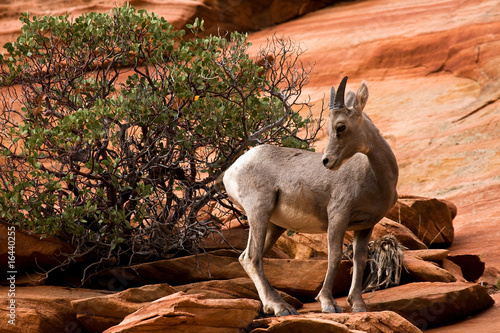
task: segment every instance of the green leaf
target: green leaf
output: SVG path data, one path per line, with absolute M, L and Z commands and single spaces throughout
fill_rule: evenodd
M 10 43 L 3 44 L 5 45 L 3 46 L 9 53 L 13 53 L 15 50 L 15 49 L 12 43 L 8 42 Z

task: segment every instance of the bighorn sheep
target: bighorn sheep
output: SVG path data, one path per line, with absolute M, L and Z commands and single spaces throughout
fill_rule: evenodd
M 392 150 L 373 123 L 363 112 L 368 96 L 368 89 L 364 80 L 356 93 L 349 91 L 344 99 L 347 77 L 343 77 L 337 92 L 332 86 L 329 107 L 330 111 L 328 128 L 329 138 L 324 154 L 267 145 L 257 146 L 240 157 L 224 174 L 223 181 L 227 194 L 234 203 L 245 211 L 250 228 L 247 248 L 238 259 L 255 284 L 265 312 L 280 315 L 298 314 L 296 310 L 284 301 L 270 284 L 263 272 L 263 257 L 284 231 L 288 229 L 305 233 L 327 233 L 328 245 L 328 266 L 325 279 L 321 290 L 316 298 L 321 304 L 323 312 L 342 312 L 332 295 L 332 287 L 342 255 L 343 238 L 347 230 L 354 230 L 354 262 L 353 277 L 348 299 L 354 312 L 366 312 L 366 306 L 362 298 L 362 279 L 367 257 L 367 246 L 373 227 L 397 201 L 396 187 L 398 176 L 398 166 Z

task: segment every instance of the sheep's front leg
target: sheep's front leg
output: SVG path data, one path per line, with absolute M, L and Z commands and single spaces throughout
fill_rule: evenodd
M 348 302 L 351 304 L 353 312 L 366 312 L 366 305 L 362 298 L 362 291 L 363 277 L 367 259 L 368 257 L 368 244 L 373 229 L 367 229 L 363 230 L 354 231 L 353 254 L 353 276 L 348 298 Z
M 262 303 L 264 313 L 269 313 L 277 316 L 294 315 L 299 314 L 292 306 L 285 302 L 271 285 L 265 276 L 263 268 L 263 263 L 264 247 L 269 220 L 268 217 L 256 217 L 248 216 L 249 220 L 250 230 L 247 248 L 239 257 L 239 261 L 255 285 Z
M 322 312 L 335 313 L 341 313 L 342 309 L 337 304 L 333 297 L 332 293 L 333 285 L 342 256 L 343 239 L 347 228 L 347 223 L 343 218 L 339 218 L 329 223 L 327 238 L 328 240 L 328 268 L 322 288 L 316 298 L 321 304 Z

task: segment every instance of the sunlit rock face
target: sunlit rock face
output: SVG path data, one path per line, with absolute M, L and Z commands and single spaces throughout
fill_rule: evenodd
M 192 23 L 197 16 L 205 21 L 205 33 L 212 34 L 224 33 L 228 31 L 241 31 L 246 32 L 257 31 L 263 28 L 276 25 L 341 1 L 337 0 L 297 0 L 293 1 L 283 0 L 255 0 L 251 1 L 207 0 L 141 0 L 131 1 L 119 0 L 115 1 L 93 0 L 77 0 L 73 1 L 55 0 L 44 1 L 38 0 L 7 0 L 0 3 L 0 48 L 6 43 L 15 40 L 21 31 L 20 14 L 27 11 L 36 16 L 49 15 L 63 15 L 67 14 L 71 17 L 75 17 L 87 12 L 108 12 L 114 7 L 128 3 L 138 9 L 145 9 L 164 17 L 177 28 L 183 28 L 186 23 Z

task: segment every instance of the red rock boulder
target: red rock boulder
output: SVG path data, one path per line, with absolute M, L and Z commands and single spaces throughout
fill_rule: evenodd
M 380 222 L 376 224 L 374 228 L 372 233 L 371 240 L 376 240 L 381 238 L 385 235 L 390 234 L 394 235 L 395 237 L 402 245 L 411 250 L 418 250 L 427 249 L 427 247 L 413 232 L 403 225 L 387 218 L 383 218 Z
M 282 333 L 317 332 L 339 333 L 354 332 L 394 332 L 417 333 L 422 332 L 407 320 L 394 312 L 390 311 L 381 311 L 379 312 L 355 313 L 309 313 L 296 316 L 265 318 L 256 320 L 252 323 L 252 327 L 257 327 L 251 333 L 265 332 Z
M 234 333 L 249 326 L 253 319 L 258 315 L 261 306 L 260 302 L 249 299 L 208 299 L 202 294 L 187 295 L 182 292 L 158 299 L 126 317 L 119 325 L 107 329 L 104 333 L 165 332 L 177 333 L 184 332 L 207 332 Z
M 85 298 L 101 296 L 108 294 L 109 292 L 102 291 L 51 286 L 37 286 L 21 287 L 19 286 L 15 288 L 15 297 L 9 297 L 9 287 L 0 287 L 0 315 L 2 319 L 0 322 L 0 332 L 8 332 L 37 333 L 60 332 L 86 332 L 85 328 L 77 319 L 76 313 L 71 305 L 71 301 Z M 11 299 L 15 299 L 15 326 L 9 324 L 8 319 L 8 305 Z
M 442 268 L 436 263 L 428 261 L 423 260 L 417 257 L 405 255 L 404 262 L 405 270 L 411 277 L 413 281 L 422 282 L 456 282 L 456 277 L 450 272 Z
M 453 219 L 456 215 L 457 211 L 456 207 L 453 203 L 443 200 L 413 196 L 401 196 L 395 205 L 385 216 L 392 220 L 401 223 L 409 229 L 428 246 L 444 248 L 448 247 L 452 244 L 454 237 Z
M 72 306 L 77 315 L 77 319 L 82 323 L 89 332 L 98 333 L 118 324 L 128 315 L 134 312 L 153 301 L 162 297 L 176 293 L 176 290 L 166 284 L 159 284 L 155 285 L 148 285 L 141 287 L 128 289 L 118 293 L 108 295 L 92 297 L 71 301 Z
M 20 272 L 30 272 L 45 270 L 55 267 L 67 258 L 61 253 L 74 253 L 74 248 L 66 243 L 55 237 L 51 237 L 41 238 L 41 236 L 36 234 L 15 230 L 14 235 L 10 234 L 7 226 L 0 224 L 0 262 L 7 263 L 9 255 L 9 242 L 14 243 L 15 259 L 13 270 Z M 0 279 L 4 278 L 4 271 L 1 271 Z
M 365 300 L 369 311 L 379 311 L 390 310 L 395 312 L 407 319 L 420 329 L 424 330 L 431 327 L 441 325 L 447 322 L 457 320 L 469 316 L 492 306 L 494 301 L 484 288 L 478 284 L 458 282 L 453 283 L 433 282 L 422 282 L 418 283 L 412 283 L 377 291 L 372 294 L 368 294 L 364 295 Z M 338 303 L 342 306 L 344 301 Z

